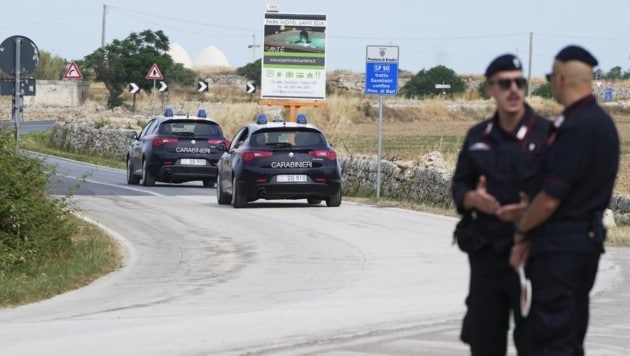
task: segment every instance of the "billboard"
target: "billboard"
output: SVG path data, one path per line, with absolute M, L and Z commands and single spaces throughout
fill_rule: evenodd
M 325 59 L 326 31 L 326 15 L 310 14 L 287 14 L 276 12 L 266 12 L 264 20 L 264 39 L 261 74 L 261 98 L 276 99 L 325 99 L 326 74 Z

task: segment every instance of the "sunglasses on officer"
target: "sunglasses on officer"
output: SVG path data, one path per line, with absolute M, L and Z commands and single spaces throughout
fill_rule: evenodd
M 507 90 L 511 88 L 513 82 L 514 83 L 515 83 L 518 89 L 522 89 L 525 85 L 527 83 L 527 79 L 523 77 L 518 77 L 520 78 L 513 78 L 515 79 L 507 78 L 502 78 L 494 80 L 488 83 L 492 85 L 496 84 L 503 90 Z

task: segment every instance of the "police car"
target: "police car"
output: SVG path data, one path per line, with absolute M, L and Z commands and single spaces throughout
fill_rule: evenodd
M 162 116 L 156 117 L 149 121 L 139 134 L 135 131 L 128 132 L 128 137 L 132 140 L 128 149 L 127 158 L 127 184 L 139 184 L 141 180 L 143 185 L 148 186 L 154 185 L 156 181 L 171 183 L 180 183 L 190 181 L 202 181 L 204 186 L 210 187 L 215 185 L 217 177 L 217 163 L 222 153 L 225 152 L 230 143 L 217 122 L 208 118 L 204 109 L 200 109 L 195 117 L 182 113 L 174 114 L 171 108 L 167 108 Z
M 268 122 L 264 115 L 259 115 L 256 123 L 249 124 L 239 129 L 233 138 L 228 150 L 221 156 L 218 167 L 217 196 L 218 204 L 231 204 L 235 208 L 245 208 L 248 203 L 260 199 L 306 199 L 309 204 L 319 204 L 324 200 L 329 207 L 339 207 L 342 200 L 341 188 L 342 176 L 336 152 L 329 144 L 323 133 L 313 125 L 306 123 L 306 117 L 298 114 L 296 122 Z

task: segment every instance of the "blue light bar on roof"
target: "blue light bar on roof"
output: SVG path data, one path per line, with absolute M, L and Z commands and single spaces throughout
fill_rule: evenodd
M 260 114 L 257 116 L 256 123 L 259 124 L 267 124 L 267 118 L 265 114 Z
M 299 124 L 305 124 L 307 123 L 307 119 L 305 114 L 298 114 L 296 118 L 296 122 Z

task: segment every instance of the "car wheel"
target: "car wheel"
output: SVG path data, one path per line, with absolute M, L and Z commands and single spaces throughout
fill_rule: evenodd
M 239 192 L 239 190 L 236 182 L 236 178 L 233 178 L 232 185 L 232 204 L 234 208 L 245 208 L 247 205 L 247 198 L 243 196 L 243 194 Z
M 321 203 L 322 201 L 322 199 L 314 198 L 308 198 L 307 200 L 308 204 L 315 205 L 317 205 Z
M 226 194 L 221 187 L 221 182 L 217 180 L 217 203 L 220 205 L 225 205 L 230 203 L 231 201 L 231 197 Z
M 146 160 L 143 160 L 142 173 L 142 184 L 145 186 L 151 186 L 155 185 L 155 178 L 148 170 L 147 164 Z
M 202 182 L 204 187 L 213 187 L 215 185 L 216 181 L 215 179 L 204 179 Z
M 326 199 L 326 205 L 329 207 L 338 207 L 341 205 L 342 197 L 341 193 L 341 189 L 339 189 L 336 193 L 336 194 L 331 196 Z
M 135 185 L 139 184 L 140 180 L 141 179 L 133 174 L 133 169 L 132 165 L 131 160 L 129 157 L 127 160 L 127 183 L 131 185 Z

